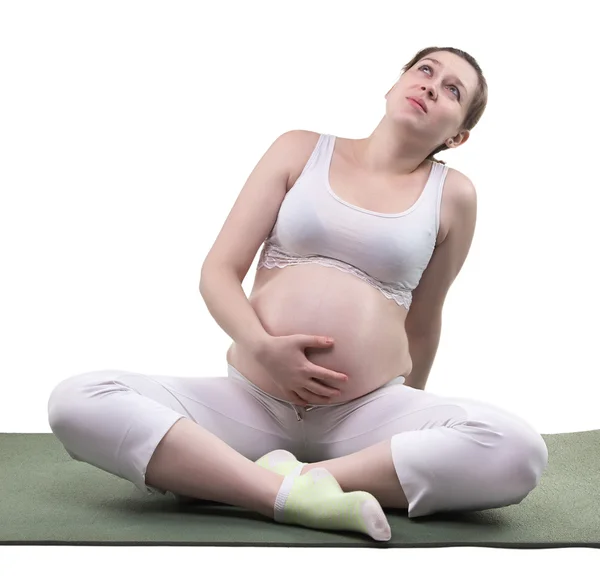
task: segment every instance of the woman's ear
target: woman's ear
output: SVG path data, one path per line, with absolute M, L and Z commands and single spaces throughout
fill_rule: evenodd
M 457 146 L 464 144 L 468 140 L 470 135 L 470 131 L 468 130 L 463 130 L 453 139 L 455 143 L 459 142 Z M 460 139 L 456 137 L 461 137 Z

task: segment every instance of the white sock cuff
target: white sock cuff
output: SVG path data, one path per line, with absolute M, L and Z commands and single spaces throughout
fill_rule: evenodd
M 292 475 L 297 476 L 295 475 L 300 475 L 302 469 L 306 463 L 302 462 L 298 462 L 297 466 L 295 468 L 291 473 L 290 475 Z
M 274 506 L 274 520 L 277 522 L 283 522 L 284 512 L 285 505 L 293 485 L 294 480 L 297 476 L 293 474 L 288 474 L 284 479 L 277 495 Z

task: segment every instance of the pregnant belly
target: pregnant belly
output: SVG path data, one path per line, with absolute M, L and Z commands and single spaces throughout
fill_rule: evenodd
M 383 295 L 380 291 L 353 275 L 334 268 L 315 264 L 305 264 L 281 268 L 259 269 L 249 301 L 266 331 L 273 336 L 300 334 L 334 337 L 335 343 L 333 347 L 322 349 L 313 348 L 306 350 L 307 358 L 317 365 L 346 374 L 349 378 L 347 382 L 323 381 L 341 389 L 341 395 L 334 398 L 334 403 L 351 400 L 371 392 L 398 375 L 408 375 L 412 367 L 404 325 L 407 310 Z M 251 353 L 235 342 L 227 353 L 227 361 L 263 391 L 291 401 L 273 382 Z

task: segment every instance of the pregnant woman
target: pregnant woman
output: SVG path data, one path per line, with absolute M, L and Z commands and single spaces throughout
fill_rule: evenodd
M 386 95 L 386 113 L 369 138 L 347 139 L 301 130 L 288 131 L 276 139 L 251 173 L 203 264 L 199 290 L 213 318 L 234 341 L 227 352 L 227 376 L 195 377 L 148 375 L 122 370 L 99 370 L 70 377 L 53 388 L 48 404 L 50 427 L 70 456 L 132 482 L 142 491 L 210 500 L 254 510 L 277 522 L 322 529 L 357 531 L 383 541 L 391 539 L 385 508 L 407 509 L 409 519 L 446 510 L 480 510 L 520 503 L 537 485 L 549 458 L 544 439 L 524 419 L 481 401 L 441 396 L 423 391 L 439 344 L 443 302 L 467 256 L 475 230 L 477 193 L 469 178 L 432 157 L 438 152 L 464 145 L 487 103 L 487 85 L 477 61 L 459 49 L 431 47 L 418 52 Z M 241 285 L 262 244 L 252 295 L 247 298 Z

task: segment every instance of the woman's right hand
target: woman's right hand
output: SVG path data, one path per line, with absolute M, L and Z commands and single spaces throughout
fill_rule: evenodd
M 327 369 L 312 363 L 306 358 L 305 348 L 324 348 L 333 346 L 333 340 L 329 344 L 326 337 L 310 335 L 295 334 L 286 336 L 269 336 L 255 356 L 275 383 L 277 387 L 298 405 L 315 404 L 326 404 L 332 402 L 340 393 L 340 389 L 323 384 L 316 380 L 325 380 L 342 385 L 348 380 L 347 375 Z

